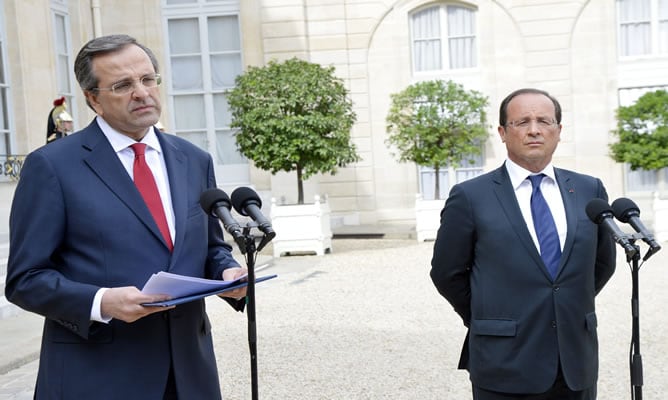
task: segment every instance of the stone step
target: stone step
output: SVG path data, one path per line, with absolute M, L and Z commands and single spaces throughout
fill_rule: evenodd
M 0 321 L 19 315 L 25 313 L 25 311 L 13 304 L 9 302 L 3 294 L 0 298 Z M 4 287 L 3 292 L 4 294 Z
M 5 284 L 7 269 L 7 260 L 9 249 L 9 245 L 8 240 L 0 240 L 0 320 L 3 320 L 9 317 L 14 316 L 22 312 L 18 307 L 8 302 L 5 296 Z
M 23 311 L 18 307 L 8 301 L 5 296 L 6 267 L 6 259 L 4 264 L 0 266 L 0 320 L 17 315 Z
M 9 245 L 8 241 L 4 241 L 0 240 L 0 275 L 4 275 L 6 274 L 6 270 L 9 253 Z
M 20 309 L 7 301 L 4 294 L 7 269 L 7 260 L 9 249 L 8 239 L 7 235 L 3 235 L 0 238 L 0 321 L 10 316 L 16 315 Z
M 38 358 L 42 333 L 42 328 L 44 319 L 40 316 L 26 311 L 21 311 L 20 313 L 4 318 L 0 324 L 0 337 L 4 338 L 0 342 L 0 375 L 19 367 Z M 2 390 L 0 387 L 0 397 L 2 397 Z

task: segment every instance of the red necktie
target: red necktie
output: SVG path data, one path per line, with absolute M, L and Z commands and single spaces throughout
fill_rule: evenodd
M 145 160 L 145 154 L 146 144 L 141 143 L 137 143 L 130 146 L 135 153 L 135 157 L 133 167 L 134 182 L 142 196 L 159 228 L 171 253 L 173 246 L 170 233 L 160 195 L 152 173 Z

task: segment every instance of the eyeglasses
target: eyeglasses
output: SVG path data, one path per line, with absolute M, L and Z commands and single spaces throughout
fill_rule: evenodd
M 524 130 L 529 128 L 530 124 L 534 121 L 541 128 L 550 128 L 556 125 L 558 122 L 551 118 L 538 118 L 536 119 L 524 119 L 513 121 L 507 122 L 506 126 L 513 128 Z
M 135 84 L 138 80 L 124 80 L 119 82 L 118 82 L 107 88 L 99 88 L 101 87 L 92 88 L 91 90 L 99 91 L 103 90 L 110 91 L 116 95 L 123 95 L 127 94 L 131 92 L 135 89 Z M 141 77 L 138 81 L 143 87 L 148 88 L 153 88 L 159 86 L 161 83 L 161 78 L 160 74 L 152 74 Z

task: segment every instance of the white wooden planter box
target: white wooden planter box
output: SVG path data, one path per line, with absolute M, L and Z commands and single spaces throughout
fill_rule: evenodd
M 314 204 L 292 205 L 278 205 L 275 198 L 272 198 L 271 213 L 271 219 L 273 228 L 277 236 L 272 240 L 274 257 L 279 257 L 285 253 L 298 252 L 313 252 L 317 255 L 323 255 L 327 252 L 331 252 L 332 233 L 330 219 L 331 212 L 326 196 L 321 203 L 320 196 L 316 195 Z
M 445 199 L 437 200 L 426 200 L 422 199 L 422 195 L 418 194 L 416 197 L 415 209 L 416 223 L 416 231 L 417 241 L 435 240 L 437 232 L 440 226 L 440 215 L 445 203 Z
M 654 226 L 654 234 L 656 241 L 660 243 L 668 241 L 668 199 L 662 198 L 656 193 L 653 200 Z

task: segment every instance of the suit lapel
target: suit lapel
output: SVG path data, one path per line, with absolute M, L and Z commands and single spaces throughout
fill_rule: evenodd
M 188 181 L 187 156 L 170 140 L 168 136 L 156 131 L 156 133 L 161 145 L 168 175 L 173 209 L 175 220 L 175 229 L 176 235 L 174 241 L 174 252 L 172 258 L 172 263 L 176 260 L 179 252 L 182 246 L 178 246 L 183 242 L 185 235 L 188 209 L 187 188 Z
M 515 232 L 528 253 L 545 276 L 548 279 L 552 279 L 535 245 L 527 226 L 519 206 L 510 178 L 504 165 L 494 171 L 492 178 L 496 184 L 494 190 L 499 204 Z
M 100 179 L 138 218 L 152 233 L 164 243 L 164 240 L 144 201 L 129 175 L 126 172 L 124 168 L 110 144 L 95 121 L 93 121 L 82 133 L 82 147 L 89 152 L 84 156 L 83 160 Z
M 562 252 L 561 261 L 557 273 L 558 276 L 573 248 L 576 229 L 578 220 L 577 215 L 577 193 L 575 192 L 571 178 L 567 171 L 555 168 L 555 175 L 560 191 L 565 210 L 567 225 L 567 234 Z

